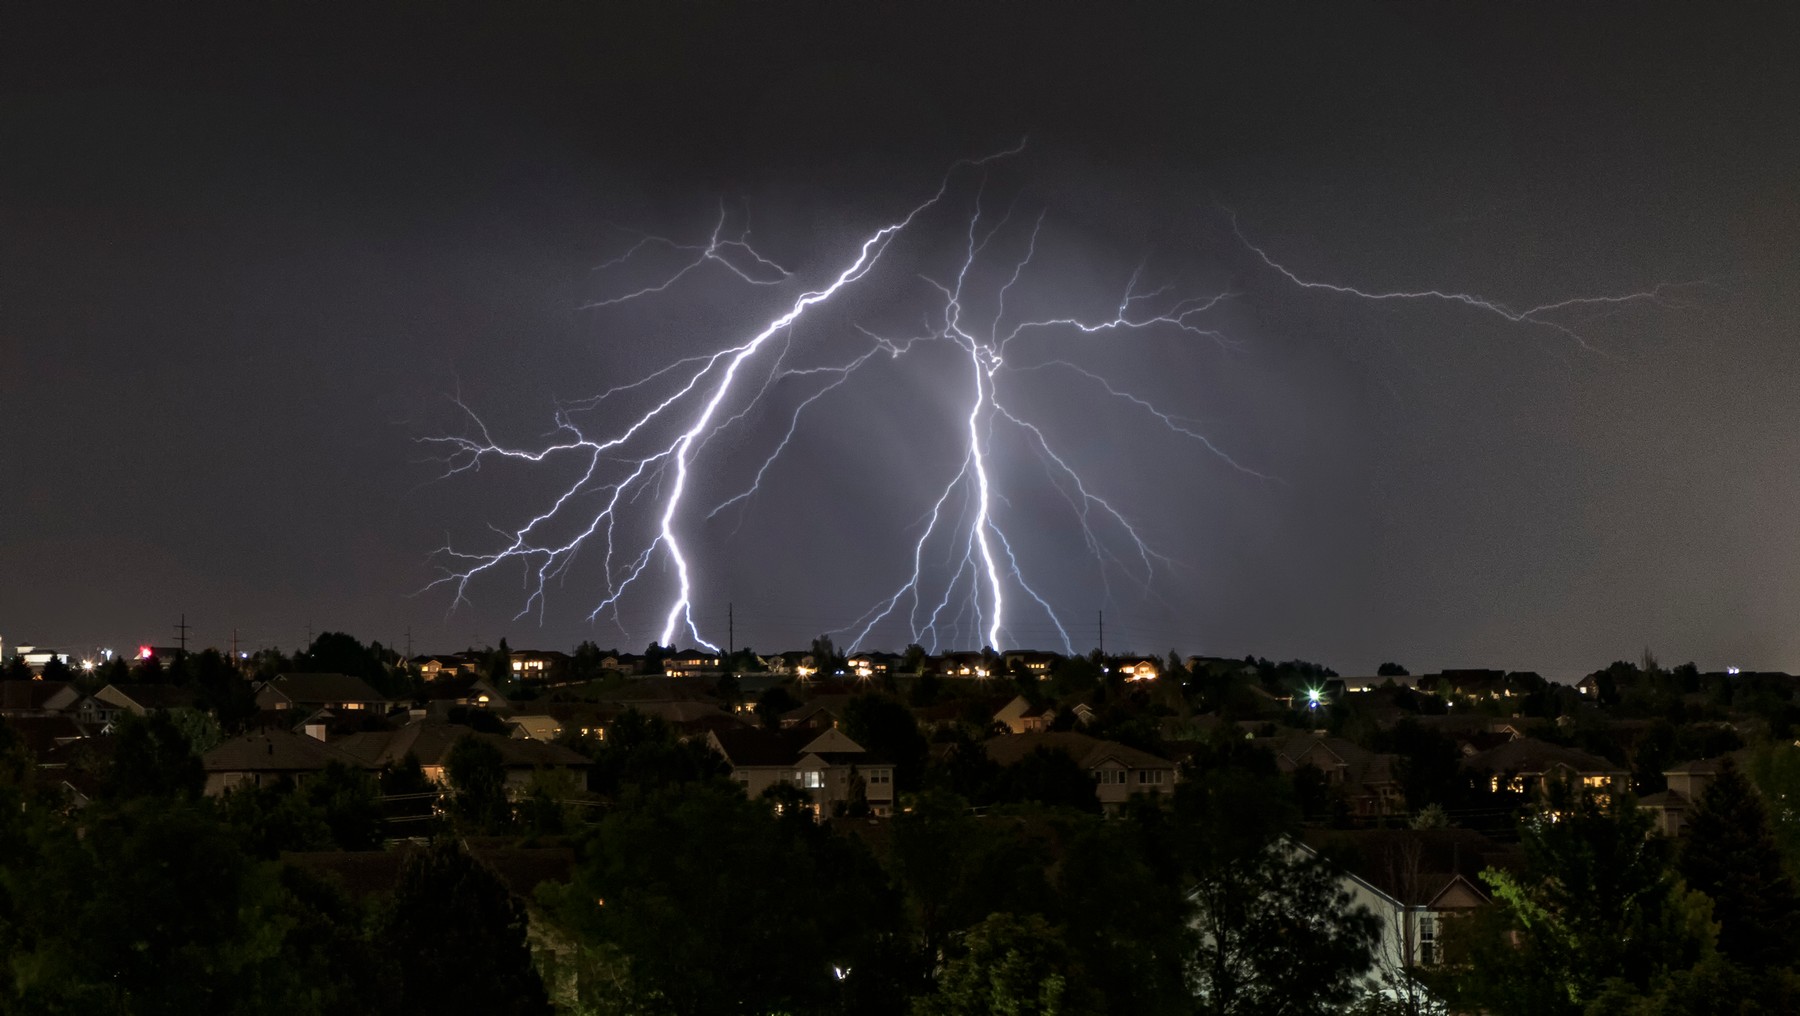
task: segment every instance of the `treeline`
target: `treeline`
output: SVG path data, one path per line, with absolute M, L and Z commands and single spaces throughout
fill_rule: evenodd
M 1265 754 L 1225 741 L 1165 807 L 1144 799 L 1111 821 L 1080 810 L 1024 803 L 976 812 L 947 788 L 923 790 L 894 820 L 812 821 L 790 787 L 754 801 L 721 774 L 717 758 L 644 719 L 624 744 L 594 745 L 596 793 L 498 798 L 482 759 L 454 759 L 435 846 L 414 856 L 391 891 L 367 899 L 282 860 L 288 851 L 372 847 L 386 817 L 383 798 L 408 798 L 400 772 L 373 776 L 335 768 L 296 787 L 249 788 L 216 800 L 201 796 L 198 765 L 170 719 L 125 720 L 100 793 L 85 809 L 71 810 L 8 734 L 0 780 L 0 1011 L 150 1013 L 551 1011 L 638 1013 L 1238 1012 L 1265 1006 L 1296 1012 L 1331 1012 L 1354 999 L 1353 978 L 1369 963 L 1370 918 L 1351 909 L 1326 864 L 1276 847 L 1298 818 L 1285 781 Z M 493 833 L 574 850 L 570 876 L 519 902 L 458 843 Z M 1207 936 L 1191 923 L 1200 911 L 1232 915 Z M 531 962 L 523 916 L 528 904 L 536 959 Z

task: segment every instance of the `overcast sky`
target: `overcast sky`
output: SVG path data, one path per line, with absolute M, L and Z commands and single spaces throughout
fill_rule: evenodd
M 1193 326 L 1090 335 L 1047 328 L 1007 350 L 992 390 L 1136 530 L 1151 559 L 1090 501 L 1091 544 L 1072 505 L 1083 498 L 1023 428 L 981 410 L 995 522 L 1045 609 L 1009 578 L 1003 643 L 1090 649 L 1103 611 L 1108 649 L 1309 658 L 1352 674 L 1395 659 L 1415 669 L 1482 665 L 1572 677 L 1650 648 L 1666 662 L 1800 671 L 1800 413 L 1800 170 L 1798 16 L 1767 4 L 1745 11 L 1611 7 L 1005 5 L 971 17 L 957 5 L 842 5 L 828 13 L 761 3 L 730 6 L 523 5 L 486 13 L 433 5 L 386 12 L 0 18 L 0 639 L 75 648 L 169 642 L 184 611 L 200 644 L 297 647 L 310 631 L 337 629 L 429 652 L 493 643 L 565 649 L 584 638 L 637 651 L 660 633 L 676 585 L 667 546 L 652 548 L 637 582 L 609 612 L 604 547 L 587 548 L 533 601 L 540 556 L 478 574 L 455 605 L 438 548 L 492 555 L 576 480 L 587 459 L 500 462 L 447 477 L 429 437 L 477 434 L 459 399 L 507 446 L 541 450 L 563 405 L 746 339 L 853 261 L 864 238 L 946 187 L 864 278 L 769 341 L 719 410 L 736 422 L 698 450 L 675 527 L 693 578 L 693 619 L 710 641 L 775 651 L 853 624 L 907 580 L 927 513 L 966 460 L 973 363 L 956 342 L 930 341 L 851 375 L 779 373 L 845 364 L 873 342 L 939 330 L 970 228 L 1002 225 L 966 280 L 970 319 L 1113 318 L 1136 271 L 1142 311 L 1228 293 Z M 667 279 L 680 256 L 653 246 L 616 265 L 645 232 L 702 244 L 722 213 L 787 279 L 755 286 L 714 262 L 626 304 L 592 305 Z M 1297 283 L 1259 258 L 1252 243 L 1299 279 L 1365 291 L 1468 293 L 1515 312 L 1568 299 L 1660 291 L 1661 299 L 1571 306 L 1524 322 L 1453 299 L 1372 300 Z M 653 538 L 674 474 L 637 486 L 620 514 L 613 582 Z M 993 595 L 962 578 L 929 641 L 960 649 L 983 641 Z M 580 414 L 590 440 L 616 436 L 686 376 L 668 375 Z M 949 539 L 924 554 L 927 613 L 967 547 Z M 622 466 L 671 443 L 702 403 L 677 405 Z M 864 643 L 897 650 L 915 635 L 901 609 Z M 810 397 L 756 495 L 706 517 L 754 478 Z M 939 540 L 970 526 L 966 494 L 952 494 Z M 952 164 L 1017 146 L 1025 149 L 980 171 Z M 1034 258 L 997 303 L 1042 216 Z M 1216 448 L 1165 427 L 1146 402 Z

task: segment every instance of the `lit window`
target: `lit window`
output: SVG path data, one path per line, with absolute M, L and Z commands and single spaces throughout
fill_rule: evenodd
M 803 787 L 811 789 L 818 789 L 823 787 L 823 773 L 819 771 L 796 771 L 796 781 Z

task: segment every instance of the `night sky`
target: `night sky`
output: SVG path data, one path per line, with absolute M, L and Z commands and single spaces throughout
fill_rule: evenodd
M 917 333 L 944 304 L 921 277 L 948 281 L 978 192 L 987 225 L 1010 208 L 979 298 L 985 314 L 1041 213 L 1038 254 L 1007 298 L 1013 315 L 1112 317 L 1135 268 L 1143 290 L 1233 295 L 1198 321 L 1220 338 L 1169 330 L 1044 338 L 1007 365 L 1066 357 L 1187 422 L 1252 476 L 1070 370 L 1017 370 L 996 383 L 1166 557 L 1148 582 L 1112 529 L 1096 563 L 1051 472 L 1013 427 L 995 428 L 992 457 L 1008 478 L 1000 513 L 1027 575 L 1084 651 L 1104 610 L 1107 649 L 1308 658 L 1356 674 L 1392 658 L 1417 670 L 1485 665 L 1568 678 L 1651 649 L 1665 662 L 1800 671 L 1800 282 L 1800 17 L 1790 9 L 1400 5 L 1182 9 L 1152 5 L 679 5 L 526 5 L 499 11 L 436 5 L 364 11 L 0 16 L 0 639 L 73 648 L 171 642 L 183 611 L 199 644 L 298 647 L 309 631 L 342 630 L 425 652 L 492 643 L 567 649 L 582 638 L 637 651 L 660 633 L 670 573 L 657 554 L 616 615 L 587 616 L 605 595 L 599 553 L 583 552 L 529 615 L 524 567 L 495 567 L 453 611 L 434 550 L 495 551 L 571 481 L 570 463 L 497 464 L 446 478 L 428 437 L 471 434 L 457 395 L 502 444 L 542 447 L 557 407 L 746 338 L 850 262 L 864 237 L 933 194 L 954 162 L 1027 144 L 986 175 L 959 169 L 946 195 L 861 286 L 783 335 L 794 369 L 842 362 L 881 334 Z M 822 394 L 753 499 L 699 521 L 755 473 L 812 387 L 786 381 L 695 458 L 696 511 L 682 523 L 701 631 L 767 652 L 849 625 L 906 579 L 921 518 L 961 462 L 970 361 L 942 341 Z M 591 306 L 656 278 L 669 252 L 602 269 L 646 232 L 703 243 L 720 214 L 793 279 L 754 287 L 709 264 L 666 291 L 613 307 Z M 1245 239 L 1305 280 L 1365 290 L 1471 293 L 1514 309 L 1665 287 L 1662 300 L 1578 307 L 1521 323 L 1450 300 L 1370 300 L 1295 284 L 1260 260 Z M 1008 642 L 1061 650 L 1055 627 L 1011 590 Z M 583 418 L 594 433 L 622 429 L 645 403 L 618 398 Z M 968 617 L 942 628 L 941 649 L 980 645 Z M 864 645 L 899 650 L 912 635 L 890 625 Z M 668 479 L 633 503 L 640 533 Z

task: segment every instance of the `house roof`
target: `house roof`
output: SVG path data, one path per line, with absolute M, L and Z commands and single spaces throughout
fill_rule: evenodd
M 511 718 L 510 723 L 520 728 L 529 736 L 540 739 L 551 739 L 561 730 L 561 723 L 552 716 L 540 714 L 518 715 Z
M 33 755 L 41 759 L 60 744 L 86 737 L 87 731 L 73 717 L 63 714 L 47 716 L 8 717 L 0 720 L 0 724 L 13 729 Z
M 1506 772 L 1533 775 L 1545 773 L 1557 767 L 1565 767 L 1580 774 L 1626 775 L 1627 769 L 1608 760 L 1576 749 L 1553 744 L 1534 738 L 1525 737 L 1512 740 L 1481 752 L 1467 759 L 1463 765 L 1480 771 L 1498 773 Z
M 584 767 L 591 763 L 585 756 L 561 745 L 474 731 L 471 727 L 426 719 L 410 723 L 398 730 L 367 732 L 347 735 L 335 743 L 334 748 L 371 768 L 380 768 L 402 761 L 408 753 L 415 755 L 422 766 L 442 766 L 454 745 L 464 737 L 480 737 L 498 748 L 505 767 L 516 768 L 545 766 Z
M 195 700 L 195 691 L 187 687 L 164 683 L 138 683 L 118 684 L 109 684 L 96 692 L 95 697 L 118 704 L 132 703 L 146 710 L 170 709 L 191 706 Z
M 1085 769 L 1091 769 L 1112 760 L 1131 769 L 1174 769 L 1174 763 L 1153 754 L 1115 742 L 1107 741 L 1076 732 L 1048 732 L 1003 735 L 991 738 L 982 744 L 992 760 L 1003 766 L 1017 763 L 1040 747 L 1066 753 Z
M 788 728 L 775 732 L 746 726 L 709 732 L 709 741 L 733 767 L 752 766 L 792 766 L 808 755 L 814 755 L 829 764 L 887 764 L 886 760 L 871 755 L 840 731 L 802 727 Z
M 425 688 L 425 697 L 428 702 L 455 703 L 466 701 L 479 701 L 482 695 L 487 696 L 489 708 L 503 709 L 510 708 L 511 702 L 483 676 L 472 671 L 461 671 L 428 683 Z
M 1718 758 L 1688 761 L 1664 770 L 1665 775 L 1717 775 L 1723 770 L 1723 760 Z
M 203 768 L 208 772 L 294 772 L 322 770 L 333 762 L 360 768 L 369 767 L 331 745 L 306 735 L 278 729 L 267 729 L 241 735 L 221 743 L 203 756 Z
M 1430 906 L 1459 879 L 1484 898 L 1487 894 L 1478 876 L 1485 867 L 1511 867 L 1516 852 L 1497 844 L 1477 831 L 1457 828 L 1430 829 L 1308 830 L 1303 837 L 1306 844 L 1334 859 L 1356 877 L 1401 904 L 1409 906 Z
M 70 688 L 72 683 L 66 681 L 24 680 L 0 680 L 0 712 L 18 712 L 39 711 L 45 709 L 45 703 L 54 696 Z
M 266 683 L 265 687 L 278 692 L 297 703 L 318 704 L 336 702 L 363 702 L 380 703 L 390 701 L 360 677 L 334 673 L 293 673 L 278 676 Z
M 1276 752 L 1278 765 L 1285 771 L 1291 771 L 1311 762 L 1322 769 L 1336 767 L 1342 771 L 1346 782 L 1363 785 L 1391 784 L 1395 779 L 1395 755 L 1371 752 L 1346 739 L 1313 732 L 1297 731 L 1271 739 L 1270 747 Z

